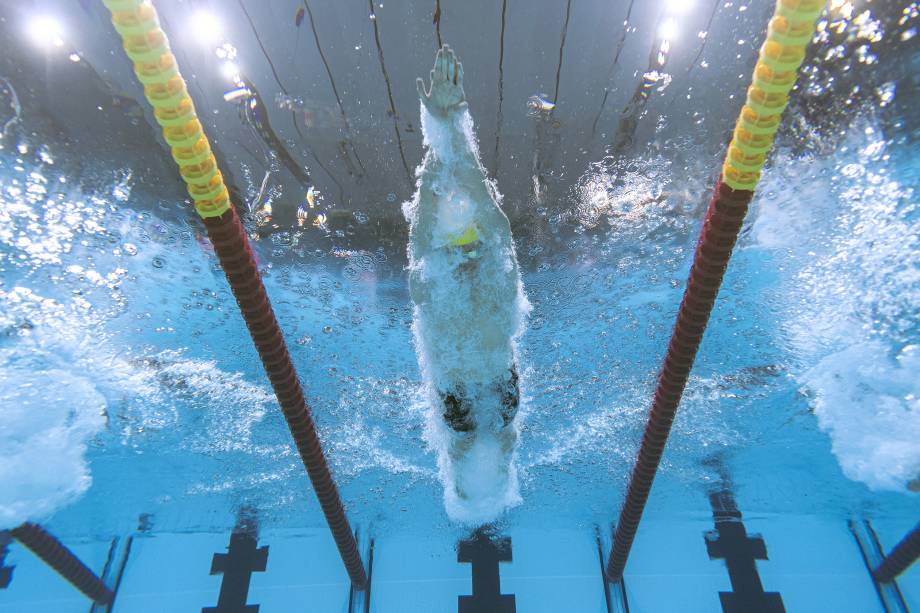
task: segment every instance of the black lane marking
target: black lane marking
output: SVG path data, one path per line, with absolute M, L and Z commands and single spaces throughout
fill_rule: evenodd
M 609 82 L 616 68 L 621 53 L 625 45 L 626 37 L 628 33 L 629 21 L 635 0 L 631 0 L 628 6 L 624 22 L 623 30 L 619 39 L 613 61 L 608 71 L 605 84 L 604 96 L 599 110 L 594 120 L 592 128 L 592 138 L 596 133 L 597 125 L 605 107 L 609 95 L 610 89 Z
M 265 572 L 269 550 L 269 546 L 257 547 L 257 525 L 252 518 L 241 516 L 237 526 L 231 535 L 227 553 L 217 553 L 213 556 L 210 575 L 223 574 L 217 607 L 202 607 L 202 613 L 258 613 L 260 605 L 246 605 L 252 572 Z
M 502 109 L 503 103 L 503 71 L 504 45 L 506 22 L 506 16 L 507 0 L 502 0 L 500 42 L 498 73 L 499 77 L 498 84 L 498 106 L 496 126 L 496 132 L 493 171 L 493 178 L 497 180 L 499 165 L 499 150 L 503 119 Z
M 405 157 L 402 139 L 399 127 L 399 116 L 393 99 L 391 82 L 385 64 L 384 55 L 380 39 L 376 13 L 374 10 L 373 0 L 368 0 L 371 18 L 380 65 L 385 81 L 390 109 L 389 113 L 392 119 L 399 149 L 400 155 L 409 183 L 412 184 L 412 175 L 410 171 Z
M 323 50 L 321 46 L 312 11 L 308 0 L 303 0 L 303 4 L 309 17 L 311 28 L 319 55 L 327 73 L 331 87 L 335 96 L 347 132 L 352 139 L 354 138 L 350 122 L 348 118 L 335 82 L 334 77 Z M 363 175 L 366 171 L 352 140 L 348 142 L 350 146 L 353 154 L 361 170 Z
M 891 613 L 880 586 L 874 578 L 872 571 L 873 568 L 872 563 L 861 539 L 856 525 L 854 520 L 849 520 L 849 527 L 859 550 L 862 559 L 867 570 L 883 609 L 887 613 Z M 868 530 L 868 526 L 864 527 Z
M 116 536 L 111 542 L 108 549 L 103 569 L 100 575 L 102 581 L 107 587 L 110 584 L 109 577 L 118 547 L 119 540 Z M 110 604 L 103 605 L 93 602 L 90 606 L 89 613 L 106 612 L 110 610 Z M 114 591 L 113 598 L 114 600 Z
M 238 3 L 244 14 L 254 35 L 263 55 L 268 63 L 271 71 L 277 84 L 283 93 L 287 96 L 289 95 L 288 91 L 283 84 L 277 71 L 267 51 L 262 42 L 254 23 L 243 2 L 243 0 L 238 0 Z
M 119 550 L 119 545 L 121 541 L 119 537 L 114 538 L 110 545 L 104 569 L 101 576 L 104 583 L 109 586 L 112 591 L 112 597 L 108 604 L 102 604 L 94 603 L 90 606 L 89 613 L 112 613 L 115 602 L 130 552 L 133 541 L 133 536 L 129 536 L 125 538 L 125 546 Z M 113 567 L 117 562 L 118 567 L 115 571 L 114 579 L 112 579 Z M 120 550 L 121 556 L 120 560 L 115 560 Z
M 9 544 L 13 540 L 8 530 L 0 531 L 0 589 L 6 589 L 12 581 L 14 566 L 5 566 L 6 557 L 9 552 Z
M 765 542 L 760 535 L 747 535 L 742 519 L 742 514 L 738 509 L 730 490 L 724 489 L 710 494 L 710 501 L 716 530 L 704 533 L 707 549 L 710 559 L 724 559 L 732 587 L 732 592 L 719 592 L 720 602 L 724 613 L 785 613 L 785 609 L 779 592 L 764 592 L 756 564 L 756 560 L 768 560 Z
M 437 40 L 438 50 L 443 46 L 441 34 L 440 29 L 440 24 L 442 13 L 441 11 L 440 0 L 436 0 L 436 5 L 432 20 L 435 27 Z
M 567 0 L 565 17 L 559 50 L 559 56 L 555 80 L 555 88 L 553 102 L 555 106 L 558 102 L 561 72 L 563 61 L 564 49 L 566 41 L 570 17 L 572 0 Z
M 472 580 L 472 596 L 458 596 L 458 613 L 516 613 L 515 595 L 501 594 L 499 563 L 512 561 L 511 538 L 492 536 L 486 529 L 480 528 L 467 540 L 461 541 L 458 545 L 458 562 L 471 564 Z
M 605 602 L 608 613 L 629 613 L 629 607 L 625 584 L 625 577 L 622 577 L 617 583 L 613 584 L 615 592 L 611 593 L 611 583 L 607 577 L 606 572 L 606 564 L 599 526 L 595 526 L 595 532 L 598 554 L 599 565 L 605 598 Z M 611 525 L 611 536 L 613 533 L 613 529 Z

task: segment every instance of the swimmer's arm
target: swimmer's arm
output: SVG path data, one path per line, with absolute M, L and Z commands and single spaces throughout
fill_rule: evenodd
M 497 234 L 502 239 L 510 239 L 511 230 L 509 220 L 500 207 L 498 196 L 488 178 L 474 145 L 471 141 L 472 135 L 465 132 L 462 113 L 466 113 L 465 108 L 445 118 L 437 117 L 429 117 L 427 121 L 435 124 L 443 138 L 431 143 L 432 165 L 426 164 L 424 169 L 435 168 L 437 173 L 442 168 L 448 168 L 456 183 L 466 191 L 474 202 L 478 203 L 475 214 L 480 231 L 487 237 Z
M 497 237 L 502 244 L 510 244 L 512 239 L 510 223 L 507 216 L 500 206 L 499 197 L 494 186 L 486 179 L 484 170 L 481 174 L 482 178 L 479 184 L 483 189 L 481 204 L 476 210 L 477 223 L 484 234 L 484 238 Z
M 430 287 L 423 274 L 425 254 L 430 252 L 433 239 L 433 233 L 436 223 L 437 204 L 436 197 L 433 191 L 433 181 L 439 169 L 439 163 L 429 152 L 424 159 L 419 177 L 419 187 L 413 220 L 410 226 L 410 248 L 414 262 L 409 270 L 408 285 L 411 300 L 414 304 L 418 305 L 428 302 L 430 298 Z
M 484 234 L 510 240 L 510 224 L 502 211 L 475 149 L 463 84 L 463 72 L 462 65 L 449 47 L 445 45 L 437 53 L 433 70 L 430 74 L 431 83 L 428 89 L 422 79 L 417 79 L 417 89 L 427 115 L 423 121 L 426 131 L 426 139 L 430 148 L 422 172 L 422 189 L 431 182 L 426 179 L 447 168 L 457 181 L 479 205 L 477 209 L 477 222 Z M 424 194 L 420 194 L 419 215 L 423 213 L 422 207 Z
M 433 232 L 436 225 L 437 207 L 437 199 L 433 189 L 435 179 L 441 170 L 442 164 L 430 151 L 424 159 L 419 177 L 418 202 L 417 200 L 415 218 L 410 229 L 410 244 L 417 254 L 427 253 L 431 248 L 433 240 Z

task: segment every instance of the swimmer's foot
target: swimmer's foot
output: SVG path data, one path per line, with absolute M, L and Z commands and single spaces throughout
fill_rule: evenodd
M 427 92 L 423 79 L 417 79 L 417 87 L 420 98 L 430 113 L 440 116 L 445 116 L 452 112 L 465 108 L 466 103 L 462 80 L 463 76 L 462 64 L 458 60 L 448 45 L 444 45 L 437 53 L 434 68 L 430 73 L 431 85 Z

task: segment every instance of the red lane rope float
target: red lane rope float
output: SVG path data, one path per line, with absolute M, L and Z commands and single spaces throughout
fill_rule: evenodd
M 655 391 L 650 414 L 619 518 L 606 570 L 608 581 L 620 581 L 656 474 L 675 415 L 704 333 L 730 257 L 786 105 L 818 16 L 824 5 L 824 0 L 777 0 L 774 15 L 770 21 L 766 40 L 761 48 L 751 84 L 724 161 L 722 173 L 714 191 L 696 249 L 690 274 Z
M 607 567 L 607 576 L 612 582 L 620 579 L 650 492 L 678 406 L 704 332 L 737 236 L 754 192 L 743 190 L 733 190 L 720 180 L 710 203 L 696 252 L 689 279 L 655 392 L 651 411 L 617 526 L 613 547 Z
M 112 601 L 113 593 L 102 581 L 65 546 L 58 539 L 36 524 L 27 522 L 11 530 L 10 534 L 59 574 L 72 585 L 95 602 L 101 604 L 107 604 Z
M 873 572 L 875 579 L 882 583 L 891 582 L 915 562 L 920 556 L 920 524 L 919 524 L 897 544 Z
M 359 590 L 367 584 L 367 576 L 337 488 L 328 467 L 308 404 L 268 298 L 245 231 L 230 200 L 223 180 L 175 57 L 171 52 L 167 36 L 160 27 L 156 10 L 150 0 L 103 0 L 112 15 L 112 22 L 122 39 L 126 55 L 131 59 L 136 76 L 144 86 L 145 97 L 154 109 L 154 116 L 161 129 L 216 252 L 277 398 L 352 583 Z

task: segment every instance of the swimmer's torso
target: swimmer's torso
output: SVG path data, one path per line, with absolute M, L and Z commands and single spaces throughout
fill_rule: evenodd
M 438 223 L 432 229 L 414 223 L 410 237 L 410 245 L 418 232 L 432 232 L 429 248 L 423 252 L 419 250 L 413 253 L 414 265 L 410 277 L 410 289 L 417 308 L 417 333 L 434 374 L 446 387 L 452 381 L 484 381 L 511 367 L 513 359 L 511 341 L 519 325 L 518 276 L 510 234 L 495 228 L 480 229 L 475 220 L 477 207 L 496 207 L 494 201 L 472 202 L 467 199 L 464 205 L 470 216 L 461 224 Z M 458 243 L 458 237 L 469 236 L 468 228 L 475 228 L 476 239 Z M 441 223 L 452 214 L 441 210 L 434 218 Z M 439 207 L 452 207 L 450 199 L 438 203 Z

